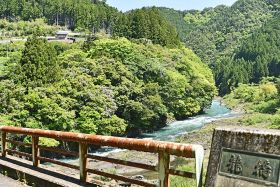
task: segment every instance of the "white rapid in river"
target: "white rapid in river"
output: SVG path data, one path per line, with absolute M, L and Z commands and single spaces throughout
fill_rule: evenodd
M 176 138 L 194 130 L 197 130 L 201 128 L 207 123 L 215 121 L 221 119 L 235 117 L 237 114 L 233 112 L 225 106 L 219 101 L 217 100 L 213 100 L 211 107 L 209 109 L 205 109 L 205 113 L 182 121 L 177 121 L 172 123 L 156 132 L 143 134 L 141 138 L 148 138 L 156 140 L 167 141 L 175 141 Z
M 165 141 L 174 141 L 179 137 L 190 132 L 195 130 L 199 130 L 201 128 L 207 123 L 215 121 L 222 119 L 231 118 L 238 116 L 238 113 L 235 113 L 222 104 L 219 100 L 213 100 L 211 107 L 207 109 L 205 109 L 205 113 L 182 121 L 176 121 L 161 129 L 152 133 L 146 133 L 144 134 L 140 137 L 138 138 L 145 139 L 149 139 Z M 106 156 L 109 154 L 118 152 L 125 151 L 124 149 L 120 149 L 109 147 L 103 147 L 99 149 L 92 152 L 93 154 L 101 156 Z M 77 159 L 60 159 L 60 161 L 69 162 L 77 161 Z
M 205 113 L 182 121 L 176 121 L 161 129 L 152 133 L 146 133 L 142 135 L 138 138 L 166 141 L 174 141 L 179 137 L 190 132 L 195 130 L 199 130 L 201 128 L 207 123 L 222 119 L 235 117 L 239 114 L 235 113 L 222 104 L 219 100 L 213 100 L 211 107 L 207 109 L 205 109 Z M 111 153 L 123 151 L 123 149 L 117 149 L 109 147 L 103 147 L 95 152 L 95 154 L 103 156 L 105 156 Z

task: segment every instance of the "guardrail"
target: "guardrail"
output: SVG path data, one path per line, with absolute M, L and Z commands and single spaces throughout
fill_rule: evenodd
M 142 186 L 152 186 L 169 187 L 170 185 L 169 175 L 174 175 L 196 179 L 196 187 L 202 187 L 202 168 L 204 152 L 203 147 L 199 145 L 181 144 L 157 141 L 136 139 L 105 136 L 66 132 L 23 128 L 7 126 L 2 126 L 0 129 L 2 136 L 1 141 L 2 153 L 2 157 L 5 157 L 7 153 L 10 154 L 14 154 L 32 159 L 34 167 L 38 167 L 40 162 L 43 161 L 79 170 L 80 172 L 80 180 L 85 183 L 87 179 L 87 173 L 90 173 Z M 97 169 L 89 169 L 87 166 L 87 160 L 88 158 L 96 160 L 103 161 L 126 166 L 134 167 L 157 172 L 159 173 L 159 181 L 158 185 L 153 184 L 143 181 L 130 178 L 124 176 L 107 173 Z M 88 153 L 88 145 L 107 146 L 131 150 L 154 153 L 158 153 L 158 166 L 127 161 L 111 158 L 98 156 Z M 39 145 L 39 138 L 42 137 L 51 138 L 62 141 L 71 141 L 79 143 L 79 152 L 74 152 L 51 147 L 47 147 Z M 170 168 L 170 155 L 172 155 L 189 158 L 195 158 L 195 173 L 175 170 Z M 40 149 L 42 150 L 54 152 L 64 155 L 73 156 L 79 156 L 79 166 L 77 166 L 40 156 Z M 32 142 L 30 144 L 13 140 L 7 138 L 7 133 L 14 134 L 28 135 L 32 136 Z M 28 146 L 32 147 L 32 154 L 10 149 L 7 147 L 7 143 L 14 144 L 20 146 Z

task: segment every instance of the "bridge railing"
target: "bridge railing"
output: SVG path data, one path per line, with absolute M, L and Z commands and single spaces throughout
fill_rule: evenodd
M 202 169 L 204 150 L 202 146 L 198 145 L 182 144 L 148 140 L 125 138 L 77 133 L 35 129 L 31 129 L 7 126 L 2 126 L 0 129 L 2 136 L 1 141 L 2 153 L 2 157 L 5 157 L 7 153 L 27 157 L 31 159 L 34 167 L 39 167 L 40 161 L 44 161 L 78 170 L 80 171 L 80 178 L 81 182 L 87 182 L 87 174 L 90 173 L 138 185 L 143 186 L 151 186 L 170 187 L 170 182 L 169 175 L 175 175 L 196 180 L 196 187 L 202 187 Z M 104 146 L 108 146 L 112 147 L 138 151 L 154 153 L 158 153 L 158 162 L 157 166 L 134 162 L 99 156 L 88 153 L 88 145 Z M 159 180 L 158 184 L 154 184 L 139 180 L 134 179 L 120 175 L 112 174 L 97 169 L 91 169 L 87 167 L 87 158 L 101 161 L 148 170 L 158 172 Z M 42 137 L 51 138 L 62 141 L 70 141 L 79 143 L 79 152 L 73 152 L 52 147 L 48 147 L 39 145 L 39 138 Z M 180 171 L 170 168 L 170 156 L 173 155 L 188 158 L 195 158 L 195 173 L 183 171 Z M 74 165 L 49 158 L 40 156 L 40 150 L 51 151 L 62 155 L 75 156 L 79 157 L 79 166 Z M 28 135 L 32 137 L 32 143 L 26 143 L 13 140 L 8 138 L 7 134 L 15 134 Z M 22 152 L 8 148 L 7 143 L 14 144 L 14 145 L 32 147 L 32 154 Z

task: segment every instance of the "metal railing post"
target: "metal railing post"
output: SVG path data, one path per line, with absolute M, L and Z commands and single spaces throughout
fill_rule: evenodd
M 6 157 L 6 144 L 7 146 L 6 139 L 6 132 L 2 131 L 1 134 L 2 138 L 1 136 L 1 145 L 2 151 L 1 149 L 2 155 L 2 157 Z
M 32 156 L 33 166 L 37 167 L 39 166 L 39 162 L 38 158 L 39 154 L 39 144 L 38 146 L 39 142 L 39 137 L 35 136 L 32 136 Z
M 79 157 L 80 173 L 80 179 L 82 182 L 86 182 L 87 178 L 87 158 L 88 148 L 86 143 L 80 142 L 79 145 Z
M 170 155 L 167 153 L 163 151 L 162 150 L 159 154 L 158 166 L 159 176 L 159 187 L 168 187 L 170 186 L 169 169 L 170 159 Z

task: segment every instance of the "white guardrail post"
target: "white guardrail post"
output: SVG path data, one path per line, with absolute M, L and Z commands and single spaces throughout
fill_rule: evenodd
M 195 159 L 196 175 L 196 186 L 198 187 L 202 187 L 203 170 L 204 151 L 204 148 L 200 145 L 194 145 L 193 150 L 194 148 L 195 154 Z

